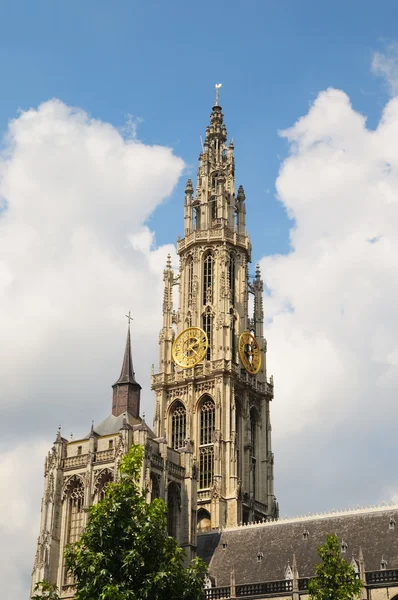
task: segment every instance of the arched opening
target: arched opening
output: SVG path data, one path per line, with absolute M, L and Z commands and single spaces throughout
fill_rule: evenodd
M 185 407 L 179 399 L 173 405 L 171 411 L 171 444 L 173 449 L 179 449 L 185 447 L 186 435 L 186 411 Z
M 235 258 L 231 253 L 229 261 L 229 283 L 230 297 L 231 305 L 234 306 L 235 304 L 235 275 L 236 277 L 235 268 Z
M 97 502 L 103 500 L 105 496 L 106 486 L 114 480 L 113 474 L 110 469 L 105 469 L 100 472 L 95 481 L 94 490 L 94 497 Z
M 200 409 L 200 435 L 199 458 L 199 489 L 206 489 L 210 488 L 213 482 L 214 474 L 214 445 L 215 419 L 215 404 L 213 400 L 210 396 L 204 396 Z
M 151 472 L 151 501 L 152 501 L 156 498 L 160 498 L 160 475 L 159 475 L 155 473 Z
M 241 410 L 239 401 L 235 398 L 235 444 L 237 475 L 238 479 L 241 479 L 241 462 L 240 443 L 242 438 L 241 425 Z
M 212 341 L 213 319 L 213 315 L 209 306 L 205 311 L 202 317 L 202 327 L 206 334 L 208 339 L 208 347 L 206 355 L 206 360 L 211 360 Z
M 205 305 L 212 302 L 212 298 L 214 269 L 214 260 L 212 255 L 213 254 L 209 253 L 205 255 L 203 265 L 203 305 Z
M 193 257 L 189 256 L 187 260 L 186 272 L 187 274 L 187 289 L 188 305 L 190 306 L 192 305 L 193 287 Z
M 173 481 L 169 483 L 167 493 L 167 529 L 168 535 L 173 537 L 177 539 L 178 530 L 179 526 L 179 521 L 181 501 L 181 497 L 180 488 L 177 483 Z
M 236 363 L 237 347 L 236 324 L 236 319 L 233 308 L 231 308 L 230 311 L 230 333 L 231 339 L 230 343 L 231 351 L 231 360 Z
M 217 198 L 214 194 L 210 199 L 210 213 L 211 221 L 213 221 L 217 219 Z
M 202 508 L 197 511 L 197 531 L 200 532 L 208 531 L 211 527 L 211 517 L 210 513 L 206 510 Z
M 66 517 L 66 524 L 65 545 L 74 543 L 78 541 L 83 530 L 84 520 L 84 488 L 82 480 L 78 476 L 73 476 L 69 481 L 65 490 L 65 497 L 67 514 Z M 74 585 L 74 578 L 72 574 L 65 569 L 64 570 L 64 585 Z
M 258 427 L 258 414 L 255 408 L 253 406 L 250 411 L 250 437 L 251 459 L 252 486 L 252 490 L 254 498 L 256 497 L 257 469 L 257 461 L 258 447 L 257 449 L 258 439 L 257 433 Z

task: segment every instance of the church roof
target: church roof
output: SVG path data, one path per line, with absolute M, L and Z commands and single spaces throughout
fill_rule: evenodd
M 309 517 L 256 524 L 223 530 L 222 532 L 211 532 L 198 535 L 197 546 L 197 554 L 210 564 L 210 576 L 215 578 L 217 586 L 230 585 L 230 571 L 235 569 L 236 584 L 283 580 L 285 576 L 285 571 L 295 553 L 299 577 L 310 577 L 314 575 L 314 565 L 320 562 L 317 550 L 325 541 L 328 534 L 336 534 L 345 549 L 344 557 L 350 562 L 353 555 L 357 560 L 362 547 L 366 572 L 380 570 L 382 558 L 387 561 L 387 569 L 398 569 L 398 506 L 376 508 Z
M 98 425 L 94 425 L 93 432 L 99 436 L 103 436 L 116 434 L 125 426 L 131 427 L 134 429 L 140 429 L 145 428 L 148 432 L 150 438 L 155 438 L 155 435 L 142 418 L 137 418 L 127 412 L 121 414 L 118 416 L 110 415 Z M 82 439 L 87 439 L 91 436 L 89 434 Z

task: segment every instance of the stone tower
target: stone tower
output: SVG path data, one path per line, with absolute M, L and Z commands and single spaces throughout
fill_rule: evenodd
M 198 471 L 197 516 L 198 531 L 278 516 L 278 510 L 273 487 L 273 456 L 271 445 L 270 403 L 273 397 L 273 382 L 267 380 L 266 363 L 266 341 L 263 334 L 262 280 L 258 266 L 253 282 L 249 280 L 248 266 L 251 261 L 251 243 L 245 227 L 245 195 L 242 185 L 235 191 L 234 143 L 227 144 L 227 131 L 217 97 L 200 155 L 195 193 L 190 178 L 186 183 L 184 209 L 184 238 L 176 240 L 180 263 L 178 276 L 173 273 L 169 258 L 164 273 L 163 326 L 159 335 L 160 355 L 159 372 L 152 376 L 152 386 L 156 396 L 154 427 L 156 437 L 166 436 L 169 445 L 176 450 L 191 447 Z M 174 360 L 173 345 L 177 335 L 195 326 L 207 334 L 208 348 L 201 361 L 191 366 L 180 367 Z M 245 349 L 241 335 L 246 332 L 255 338 L 262 367 L 254 374 L 244 367 Z M 173 288 L 179 285 L 179 304 L 177 312 L 173 310 Z M 249 317 L 249 294 L 254 295 L 254 313 Z M 246 359 L 251 356 L 250 347 Z

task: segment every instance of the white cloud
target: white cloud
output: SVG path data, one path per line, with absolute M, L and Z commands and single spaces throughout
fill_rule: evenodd
M 0 451 L 0 471 L 2 475 L 2 492 L 0 496 L 0 532 L 1 548 L 0 577 L 4 587 L 3 596 L 5 600 L 12 600 L 27 597 L 29 586 L 29 579 L 32 567 L 35 550 L 35 541 L 38 534 L 40 519 L 40 498 L 42 491 L 44 458 L 48 450 L 48 446 L 44 441 L 37 441 L 31 442 L 21 442 L 9 450 Z M 40 471 L 36 466 L 40 464 Z
M 381 52 L 376 52 L 373 54 L 371 66 L 373 73 L 381 77 L 385 80 L 388 89 L 391 96 L 398 95 L 398 43 L 394 42 L 394 43 L 389 44 L 385 53 Z
M 286 256 L 265 257 L 261 260 L 264 278 L 271 294 L 263 299 L 269 322 L 267 329 L 269 373 L 274 373 L 276 396 L 273 407 L 276 467 L 276 491 L 282 498 L 282 511 L 316 510 L 386 500 L 382 495 L 383 481 L 397 480 L 395 473 L 398 372 L 398 284 L 397 267 L 398 245 L 398 97 L 388 102 L 376 131 L 367 130 L 365 118 L 353 110 L 348 97 L 341 91 L 330 89 L 320 94 L 306 115 L 280 135 L 289 141 L 290 153 L 281 166 L 277 182 L 277 194 L 296 224 L 291 232 L 291 253 Z
M 131 309 L 134 319 L 132 330 L 134 361 L 137 378 L 145 389 L 149 388 L 150 364 L 156 356 L 162 296 L 162 273 L 169 251 L 175 257 L 174 246 L 156 247 L 153 233 L 144 224 L 151 213 L 171 192 L 185 165 L 169 148 L 145 145 L 137 139 L 135 129 L 128 124 L 129 137 L 124 137 L 110 124 L 91 119 L 84 111 L 69 108 L 57 99 L 23 113 L 10 124 L 0 157 L 0 204 L 7 204 L 7 210 L 0 214 L 0 379 L 2 383 L 0 402 L 1 437 L 5 448 L 14 447 L 17 439 L 17 449 L 0 456 L 3 489 L 7 491 L 0 499 L 0 513 L 8 517 L 1 522 L 0 553 L 2 565 L 10 563 L 10 553 L 16 571 L 2 574 L 2 594 L 6 600 L 25 597 L 34 555 L 34 542 L 38 529 L 44 448 L 37 440 L 43 438 L 52 440 L 59 422 L 78 436 L 89 430 L 92 418 L 99 420 L 108 416 L 111 405 L 111 385 L 119 376 L 126 333 L 126 312 Z M 152 410 L 152 395 L 144 394 L 143 410 Z

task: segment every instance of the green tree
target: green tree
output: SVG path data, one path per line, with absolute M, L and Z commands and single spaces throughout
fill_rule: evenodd
M 340 545 L 337 536 L 333 535 L 328 535 L 325 544 L 318 549 L 318 554 L 323 561 L 315 567 L 316 574 L 309 584 L 309 593 L 312 600 L 351 600 L 359 596 L 362 586 L 361 580 L 357 577 L 353 566 L 346 561 L 340 554 Z
M 166 532 L 166 505 L 161 499 L 155 499 L 148 505 L 138 482 L 143 458 L 143 447 L 133 445 L 120 464 L 120 482 L 107 484 L 104 499 L 89 509 L 88 523 L 79 541 L 65 549 L 66 565 L 76 579 L 76 589 L 75 600 L 199 600 L 204 598 L 203 586 L 207 566 L 198 559 L 194 560 L 188 568 L 184 567 L 184 552 Z
M 38 594 L 32 596 L 31 600 L 59 600 L 58 589 L 56 585 L 48 582 L 44 580 L 36 583 L 34 590 Z

